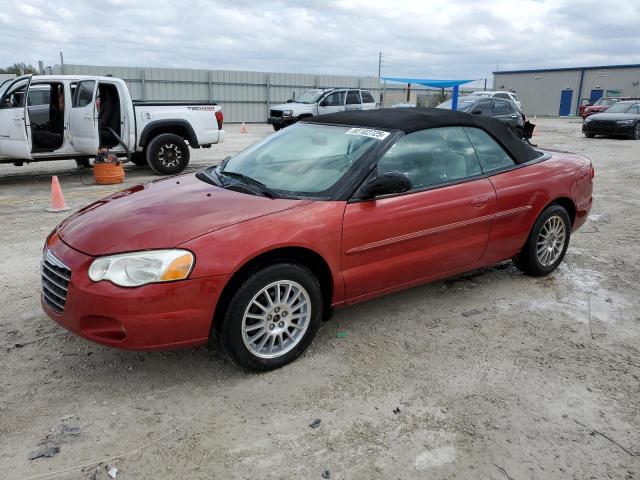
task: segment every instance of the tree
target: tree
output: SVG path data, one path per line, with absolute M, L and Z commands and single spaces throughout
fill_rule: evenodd
M 5 68 L 0 68 L 0 73 L 21 75 L 22 71 L 26 74 L 34 74 L 38 73 L 37 68 L 30 64 L 27 64 L 23 62 L 18 62 L 20 63 L 15 63 Z

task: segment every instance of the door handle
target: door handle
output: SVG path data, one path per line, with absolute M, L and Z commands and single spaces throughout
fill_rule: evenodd
M 511 118 L 518 118 L 518 115 L 517 114 L 513 114 L 512 113 Z
M 84 116 L 83 118 L 89 120 L 93 120 L 93 116 L 87 115 L 88 116 Z
M 472 200 L 472 202 L 473 206 L 477 208 L 481 208 L 487 205 L 489 198 L 490 197 L 477 197 Z

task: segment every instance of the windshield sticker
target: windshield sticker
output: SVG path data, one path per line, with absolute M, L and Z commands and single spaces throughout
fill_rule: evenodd
M 379 130 L 362 128 L 350 128 L 345 134 L 349 135 L 353 135 L 364 136 L 376 139 L 381 141 L 387 138 L 391 133 Z

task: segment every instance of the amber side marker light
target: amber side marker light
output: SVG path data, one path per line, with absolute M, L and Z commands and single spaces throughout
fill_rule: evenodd
M 169 281 L 186 279 L 188 276 L 193 263 L 193 256 L 190 254 L 186 254 L 172 261 L 167 267 L 160 279 L 162 281 Z

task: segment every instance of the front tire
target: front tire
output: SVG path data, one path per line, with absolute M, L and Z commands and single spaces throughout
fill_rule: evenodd
M 594 138 L 595 136 L 595 134 L 591 133 L 585 133 L 585 137 L 588 138 Z
M 249 274 L 239 285 L 222 317 L 222 322 L 219 332 L 219 340 L 223 350 L 232 363 L 243 369 L 256 372 L 271 370 L 292 362 L 306 350 L 315 336 L 323 315 L 323 301 L 321 289 L 318 279 L 305 267 L 296 263 L 280 262 L 263 268 Z
M 632 135 L 631 136 L 632 139 L 636 140 L 640 140 L 640 122 L 638 122 L 635 127 Z
M 189 149 L 185 141 L 178 135 L 165 133 L 167 134 L 161 134 L 151 140 L 146 149 L 146 155 L 147 163 L 154 172 L 161 175 L 174 175 L 183 171 L 188 166 L 190 154 Z
M 527 241 L 519 254 L 514 260 L 517 267 L 527 275 L 536 276 L 545 276 L 554 271 L 562 261 L 569 244 L 571 229 L 571 220 L 565 208 L 559 205 L 550 205 L 540 215 L 534 224 Z

